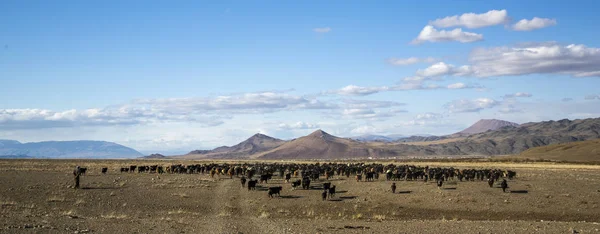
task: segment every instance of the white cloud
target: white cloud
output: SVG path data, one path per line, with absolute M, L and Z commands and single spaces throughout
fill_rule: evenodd
M 331 31 L 332 29 L 329 27 L 324 27 L 320 28 L 314 28 L 313 31 L 317 33 L 327 33 Z
M 477 49 L 472 52 L 470 56 L 470 66 L 471 74 L 478 77 L 508 76 L 517 75 L 540 74 L 559 74 L 570 75 L 576 77 L 583 77 L 600 76 L 600 49 L 586 46 L 573 44 L 566 46 L 562 46 L 551 43 L 547 43 L 525 47 L 506 47 L 484 48 Z
M 429 24 L 439 28 L 459 27 L 474 28 L 478 28 L 497 25 L 506 23 L 509 19 L 508 15 L 506 10 L 491 10 L 487 12 L 479 14 L 473 13 L 465 13 L 461 15 L 455 15 L 437 19 L 429 22 Z
M 445 86 L 442 86 L 434 84 L 423 84 L 423 80 L 431 79 L 423 76 L 414 76 L 416 77 L 405 78 L 403 83 L 397 85 L 389 86 L 363 87 L 361 86 L 349 85 L 338 90 L 334 90 L 323 92 L 323 94 L 335 94 L 347 96 L 365 96 L 377 93 L 384 92 L 400 91 L 415 90 L 422 90 L 445 89 L 478 89 L 483 87 L 479 85 L 468 85 L 461 83 L 456 83 Z M 457 75 L 461 74 L 461 68 L 457 68 L 447 73 Z
M 430 66 L 425 69 L 421 69 L 417 70 L 416 75 L 418 76 L 412 77 L 412 80 L 417 80 L 419 76 L 423 80 L 428 78 L 432 78 L 449 75 L 462 76 L 470 75 L 472 72 L 470 66 L 464 66 L 456 67 L 451 64 L 447 64 L 443 62 L 439 62 Z
M 484 109 L 487 109 L 495 107 L 501 104 L 501 102 L 492 99 L 486 98 L 478 98 L 476 99 L 467 99 L 455 100 L 445 105 L 445 108 L 451 113 L 474 112 L 478 112 Z
M 515 107 L 514 105 L 508 105 L 508 106 L 500 108 L 498 111 L 501 113 L 507 114 L 512 113 L 523 113 L 523 110 L 520 109 Z
M 377 108 L 388 108 L 392 107 L 403 106 L 407 104 L 393 101 L 379 101 L 367 100 L 363 100 L 345 99 L 347 100 L 343 100 L 344 106 L 344 108 L 351 109 L 356 109 Z
M 404 66 L 419 63 L 432 63 L 438 60 L 436 59 L 431 57 L 423 58 L 414 57 L 411 57 L 407 58 L 392 58 L 388 59 L 388 63 L 390 63 L 391 65 L 400 66 Z
M 281 129 L 289 130 L 296 129 L 315 129 L 319 128 L 319 125 L 317 124 L 313 124 L 300 121 L 292 124 L 290 124 L 282 123 L 277 126 Z
M 512 94 L 508 94 L 504 95 L 505 98 L 509 98 L 524 97 L 532 97 L 532 94 L 524 92 L 519 92 Z
M 333 92 L 341 95 L 356 96 L 363 96 L 372 94 L 384 91 L 388 91 L 389 87 L 385 86 L 375 87 L 364 87 L 353 85 L 349 85 Z
M 557 21 L 554 19 L 542 18 L 534 17 L 534 18 L 530 20 L 524 19 L 521 20 L 516 23 L 512 26 L 512 29 L 518 31 L 529 31 L 543 28 L 556 25 Z
M 0 129 L 30 129 L 53 128 L 70 127 L 93 126 L 131 125 L 142 124 L 146 124 L 156 122 L 182 122 L 180 121 L 201 123 L 205 126 L 214 126 L 222 124 L 224 119 L 229 117 L 214 115 L 184 115 L 158 111 L 153 109 L 145 108 L 136 108 L 124 106 L 119 108 L 94 109 L 80 110 L 56 111 L 40 109 L 0 109 Z
M 437 120 L 443 118 L 443 116 L 442 114 L 434 113 L 430 113 L 432 112 L 428 113 L 419 114 L 414 118 L 417 120 Z
M 458 28 L 449 31 L 443 30 L 438 30 L 430 25 L 426 25 L 422 30 L 416 38 L 411 42 L 414 44 L 419 44 L 425 42 L 444 42 L 457 41 L 463 43 L 467 43 L 479 41 L 483 40 L 483 35 L 475 33 L 469 32 L 463 32 L 462 29 Z
M 330 103 L 324 103 L 315 99 L 310 99 L 300 96 L 292 95 L 284 93 L 272 92 L 262 92 L 260 93 L 247 93 L 238 95 L 220 96 L 210 98 L 206 97 L 194 98 L 180 98 L 158 99 L 140 99 L 133 102 L 136 105 L 148 106 L 153 109 L 175 113 L 204 113 L 210 111 L 214 112 L 233 113 L 259 113 L 263 111 L 272 111 L 296 109 L 333 109 L 338 107 Z
M 363 125 L 352 129 L 350 132 L 351 133 L 356 135 L 360 135 L 373 134 L 382 132 L 382 130 L 372 125 Z

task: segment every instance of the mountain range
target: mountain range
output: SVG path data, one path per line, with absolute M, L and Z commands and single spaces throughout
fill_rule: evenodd
M 9 158 L 133 158 L 143 156 L 143 154 L 131 148 L 111 142 L 99 141 L 50 141 L 42 142 L 22 143 L 12 140 L 0 140 L 0 157 Z
M 440 137 L 432 136 L 413 136 L 392 142 L 380 141 L 361 141 L 350 138 L 342 138 L 331 135 L 321 130 L 316 131 L 306 136 L 289 141 L 285 141 L 262 135 L 258 138 L 270 139 L 264 144 L 257 140 L 258 134 L 235 146 L 229 147 L 220 147 L 213 150 L 193 151 L 186 155 L 179 157 L 189 159 L 212 158 L 249 159 L 332 159 L 355 158 L 382 158 L 416 156 L 481 156 L 517 154 L 530 148 L 554 144 L 588 140 L 600 138 L 600 117 L 595 119 L 548 121 L 518 125 L 510 122 L 497 120 L 481 120 L 465 130 L 458 133 Z M 410 138 L 415 141 L 405 141 Z M 252 141 L 251 147 L 247 146 Z
M 334 136 L 320 129 L 308 135 L 287 141 L 260 134 L 256 134 L 244 141 L 232 146 L 223 146 L 208 150 L 194 150 L 185 155 L 169 156 L 154 154 L 143 158 L 186 159 L 325 159 L 419 157 L 428 156 L 482 156 L 518 154 L 529 149 L 537 147 L 590 140 L 600 139 L 600 118 L 550 121 L 520 124 L 499 120 L 481 120 L 462 131 L 452 134 L 443 136 L 421 135 L 414 136 L 392 135 L 383 136 L 373 135 L 345 138 Z M 133 149 L 115 143 L 100 141 L 55 141 L 28 143 L 22 143 L 12 140 L 0 140 L 0 157 L 5 158 L 141 158 L 143 154 Z M 591 147 L 579 147 L 586 150 Z

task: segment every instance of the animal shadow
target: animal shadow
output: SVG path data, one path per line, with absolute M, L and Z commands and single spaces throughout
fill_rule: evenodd
M 288 195 L 284 195 L 280 196 L 280 198 L 285 199 L 295 199 L 302 198 L 302 196 Z
M 526 194 L 528 193 L 528 190 L 511 190 L 510 193 L 513 193 Z
M 339 199 L 344 199 L 342 200 L 349 199 L 354 199 L 358 197 L 356 196 L 340 196 Z
M 120 189 L 119 187 L 81 187 L 82 190 L 115 190 Z
M 443 190 L 457 190 L 457 188 L 455 187 L 452 187 L 448 188 L 443 188 Z

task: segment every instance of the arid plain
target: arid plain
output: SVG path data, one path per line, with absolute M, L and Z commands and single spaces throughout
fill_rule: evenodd
M 596 233 L 600 231 L 600 166 L 577 164 L 486 162 L 394 162 L 398 164 L 408 164 L 463 168 L 490 168 L 509 169 L 517 172 L 517 177 L 509 181 L 509 192 L 505 193 L 496 185 L 491 189 L 485 181 L 448 182 L 439 190 L 434 182 L 412 181 L 397 181 L 398 191 L 393 195 L 390 190 L 391 182 L 381 176 L 375 182 L 358 182 L 352 178 L 336 176 L 329 181 L 338 188 L 336 198 L 322 201 L 318 187 L 323 181 L 313 182 L 314 190 L 292 190 L 291 185 L 277 177 L 253 191 L 242 188 L 238 178 L 221 175 L 213 178 L 205 174 L 176 174 L 120 173 L 118 168 L 130 165 L 169 165 L 175 163 L 207 163 L 189 161 L 157 160 L 0 160 L 0 206 L 0 232 L 7 233 L 201 233 L 427 233 L 435 232 L 456 233 Z M 85 166 L 89 170 L 82 178 L 82 189 L 76 190 L 69 187 L 73 184 L 72 168 L 76 165 Z M 269 198 L 263 188 L 269 186 L 283 186 L 281 197 Z M 101 167 L 108 167 L 108 174 L 100 174 Z

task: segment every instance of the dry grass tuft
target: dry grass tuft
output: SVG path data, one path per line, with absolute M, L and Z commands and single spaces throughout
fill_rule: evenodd
M 170 195 L 174 196 L 178 196 L 182 198 L 190 198 L 188 197 L 190 196 L 185 193 L 174 193 Z
M 16 202 L 12 201 L 2 200 L 4 201 L 0 201 L 0 206 L 13 206 L 17 204 Z
M 362 219 L 363 217 L 364 216 L 360 213 L 352 215 L 352 219 Z
M 387 219 L 385 215 L 373 215 L 373 219 L 379 221 L 383 221 Z
M 257 217 L 262 218 L 268 218 L 270 217 L 270 213 L 269 213 L 265 211 L 261 212 L 261 214 Z
M 128 217 L 127 215 L 123 214 L 117 214 L 114 212 L 109 213 L 111 214 L 101 215 L 102 218 L 111 219 L 124 219 Z

